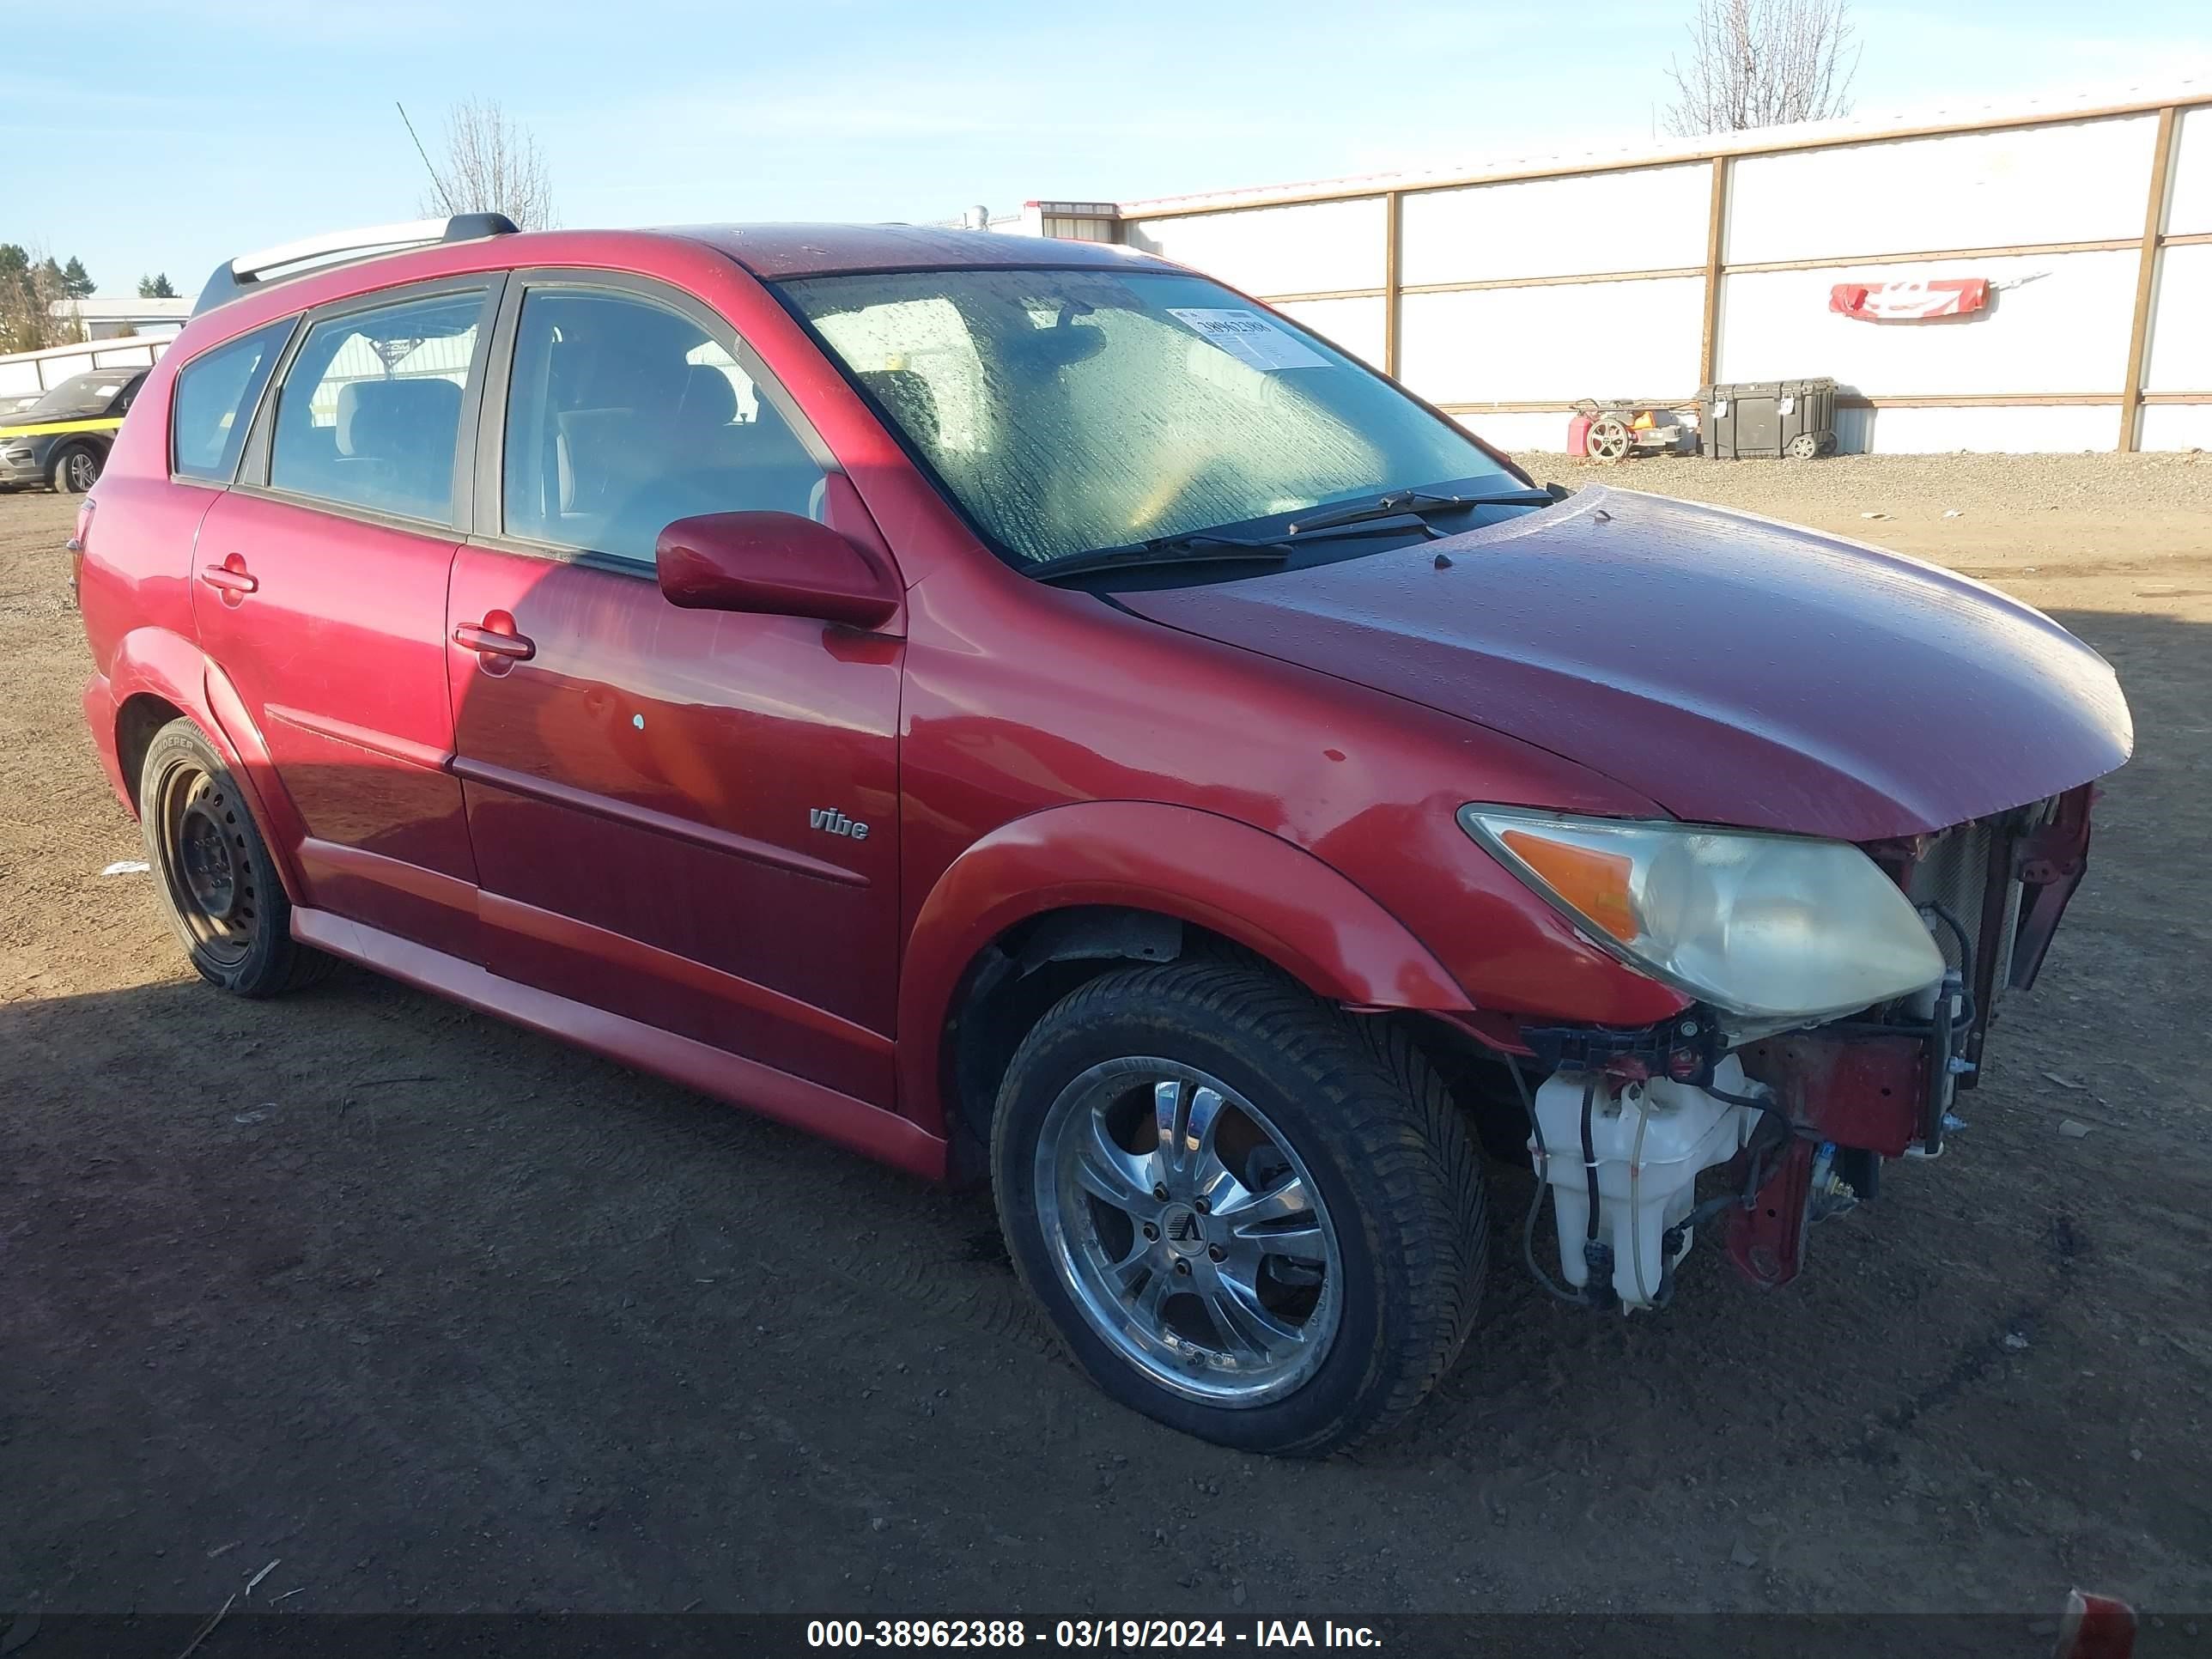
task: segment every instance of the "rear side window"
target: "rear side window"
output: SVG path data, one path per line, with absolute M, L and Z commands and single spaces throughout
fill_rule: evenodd
M 226 483 L 232 479 L 256 404 L 294 324 L 289 319 L 271 325 L 199 356 L 179 372 L 172 399 L 172 469 L 177 476 Z
M 456 444 L 483 308 L 483 292 L 428 297 L 326 319 L 313 325 L 288 371 L 280 392 L 270 455 L 270 487 L 330 502 L 445 525 L 452 524 Z
M 696 514 L 739 510 L 776 510 L 820 518 L 824 476 L 792 428 L 724 346 L 686 316 L 647 300 L 603 291 L 545 289 L 528 292 L 520 316 L 506 426 L 503 475 L 504 526 L 508 535 L 563 549 L 591 551 L 650 565 L 661 530 L 672 521 Z

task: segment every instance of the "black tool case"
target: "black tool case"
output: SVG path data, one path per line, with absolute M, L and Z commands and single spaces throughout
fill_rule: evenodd
M 1703 392 L 1701 447 L 1709 459 L 1781 458 L 1786 455 L 1803 459 L 1832 453 L 1836 447 L 1835 422 L 1836 382 L 1828 378 L 1711 386 Z

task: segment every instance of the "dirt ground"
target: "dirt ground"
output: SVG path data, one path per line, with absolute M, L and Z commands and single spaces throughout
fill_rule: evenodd
M 2075 1583 L 2179 1615 L 2212 1607 L 2212 1341 L 2206 933 L 2212 908 L 2212 457 L 1635 463 L 1618 481 L 1822 525 L 1954 563 L 2049 610 L 2115 661 L 2134 705 L 2140 749 L 2101 808 L 2092 869 L 2038 990 L 2011 1003 L 1954 1146 L 1937 1164 L 1893 1164 L 1880 1204 L 1819 1228 L 1804 1279 L 1761 1297 L 1701 1243 L 1665 1316 L 1601 1319 L 1548 1304 L 1517 1270 L 1525 1174 L 1494 1173 L 1499 1273 L 1468 1357 L 1407 1431 L 1352 1459 L 1276 1464 L 1197 1444 L 1107 1405 L 1061 1358 L 1011 1277 L 984 1198 L 939 1192 L 787 1131 L 358 972 L 273 1005 L 226 1001 L 188 977 L 145 877 L 100 873 L 140 843 L 98 773 L 76 702 L 88 658 L 65 590 L 66 501 L 0 501 L 0 1608 L 210 1613 L 266 1561 L 282 1610 L 531 1609 L 1314 1615 L 1474 1610 L 1987 1610 L 2042 1619 Z M 1587 476 L 1537 457 L 1538 477 Z

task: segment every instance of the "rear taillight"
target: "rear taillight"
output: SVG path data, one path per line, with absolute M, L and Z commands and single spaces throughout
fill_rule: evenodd
M 66 545 L 70 556 L 70 577 L 72 604 L 78 603 L 81 595 L 82 571 L 96 502 L 88 497 L 81 504 L 73 533 Z

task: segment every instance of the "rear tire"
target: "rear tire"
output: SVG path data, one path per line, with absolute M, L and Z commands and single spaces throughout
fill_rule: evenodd
M 97 481 L 100 472 L 102 458 L 90 445 L 73 443 L 64 447 L 53 460 L 51 477 L 53 489 L 58 493 L 77 495 L 88 491 Z
M 1186 1433 L 1248 1451 L 1318 1456 L 1387 1429 L 1418 1405 L 1455 1357 L 1471 1329 L 1486 1267 L 1486 1197 L 1477 1149 L 1441 1080 L 1405 1037 L 1381 1019 L 1346 1015 L 1273 974 L 1242 965 L 1191 960 L 1109 973 L 1076 988 L 1043 1016 L 1017 1051 L 1000 1093 L 991 1139 L 994 1192 L 1011 1257 L 1083 1368 L 1114 1399 Z
M 291 906 L 243 792 L 221 757 L 190 720 L 180 718 L 164 726 L 153 738 L 142 763 L 138 799 L 147 859 L 163 889 L 166 912 L 196 971 L 210 982 L 243 998 L 266 998 L 301 988 L 325 976 L 333 959 L 293 939 L 290 930 Z

